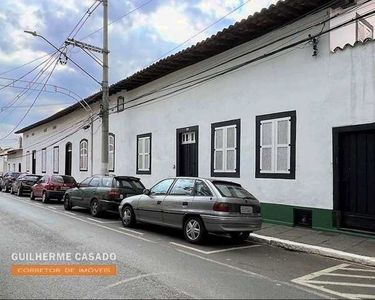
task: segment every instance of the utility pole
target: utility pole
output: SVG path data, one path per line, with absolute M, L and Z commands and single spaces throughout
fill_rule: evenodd
M 109 79 L 108 72 L 109 74 L 108 59 L 109 54 L 108 45 L 108 0 L 102 0 L 103 6 L 103 70 L 102 93 L 103 93 L 100 108 L 101 106 L 102 128 L 102 140 L 101 163 L 101 174 L 104 175 L 108 173 L 108 149 L 109 127 Z
M 66 39 L 65 44 L 79 47 L 82 49 L 92 58 L 99 64 L 102 66 L 103 72 L 103 76 L 101 85 L 102 87 L 102 98 L 100 101 L 100 115 L 102 119 L 102 134 L 101 161 L 101 174 L 103 175 L 108 174 L 108 149 L 109 127 L 109 67 L 108 58 L 109 54 L 108 45 L 108 0 L 100 0 L 103 5 L 103 49 L 74 39 Z M 88 52 L 85 50 L 101 53 L 103 58 L 102 62 L 94 57 Z M 93 133 L 91 133 L 92 145 L 93 149 Z M 91 130 L 93 130 L 93 124 L 91 121 Z M 93 152 L 90 159 L 93 160 Z M 93 165 L 93 161 L 91 164 Z

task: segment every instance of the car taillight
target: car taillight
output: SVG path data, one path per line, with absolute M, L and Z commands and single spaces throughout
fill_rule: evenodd
M 119 189 L 111 189 L 110 191 L 109 189 L 108 196 L 111 197 L 118 197 L 116 198 L 120 197 L 121 193 L 121 190 Z
M 229 212 L 229 205 L 228 203 L 220 202 L 215 202 L 214 207 L 213 205 L 213 210 L 216 211 Z
M 47 184 L 46 187 L 47 190 L 54 190 L 55 188 L 56 187 L 52 184 Z

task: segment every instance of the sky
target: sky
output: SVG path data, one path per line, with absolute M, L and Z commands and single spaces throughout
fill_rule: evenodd
M 100 90 L 100 85 L 82 71 L 71 62 L 65 65 L 57 63 L 53 71 L 54 61 L 46 61 L 55 49 L 41 38 L 24 33 L 24 30 L 36 31 L 57 47 L 61 46 L 81 19 L 93 4 L 101 4 L 96 0 L 2 0 L 0 8 L 0 26 L 2 33 L 0 37 L 0 147 L 17 147 L 18 136 L 12 132 L 45 118 L 72 104 L 77 103 L 75 99 L 84 98 Z M 276 0 L 109 0 L 109 22 L 113 22 L 109 27 L 109 79 L 111 84 L 127 77 L 162 58 L 182 50 L 198 42 L 278 1 Z M 90 15 L 78 32 L 74 31 L 74 38 L 98 47 L 102 45 L 102 4 Z M 67 55 L 100 83 L 102 77 L 102 67 L 79 48 L 70 46 L 67 50 Z M 29 90 L 21 89 L 28 86 L 31 82 L 36 82 Z M 25 81 L 19 81 L 10 86 L 12 80 L 21 78 Z M 48 78 L 48 84 L 41 93 L 42 85 Z M 197 34 L 209 26 L 212 26 L 198 35 Z M 69 91 L 78 96 L 68 95 Z

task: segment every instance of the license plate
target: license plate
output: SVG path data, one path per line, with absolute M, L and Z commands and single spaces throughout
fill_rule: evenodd
M 61 190 L 68 190 L 70 188 L 68 187 L 61 187 Z
M 253 207 L 249 206 L 241 206 L 240 208 L 240 212 L 243 214 L 252 214 L 253 212 Z

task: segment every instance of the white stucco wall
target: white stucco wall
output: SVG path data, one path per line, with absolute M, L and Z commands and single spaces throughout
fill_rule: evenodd
M 23 152 L 22 150 L 18 150 L 13 154 L 8 154 L 7 157 L 6 168 L 7 172 L 10 164 L 10 171 L 13 171 L 18 172 L 19 170 L 19 165 L 21 162 L 21 172 L 24 168 L 23 167 Z
M 136 135 L 152 132 L 152 175 L 138 175 L 148 188 L 163 178 L 176 175 L 176 129 L 199 125 L 199 177 L 211 177 L 211 123 L 241 118 L 241 178 L 227 179 L 237 181 L 259 198 L 262 202 L 332 209 L 332 127 L 367 123 L 375 120 L 374 90 L 375 86 L 375 43 L 368 43 L 359 47 L 331 53 L 329 36 L 323 36 L 318 44 L 319 54 L 313 58 L 311 45 L 288 50 L 187 90 L 165 97 L 160 97 L 171 90 L 157 92 L 128 104 L 129 106 L 159 97 L 159 99 L 119 113 L 110 114 L 110 131 L 116 136 L 115 175 L 136 175 Z M 295 110 L 297 114 L 296 143 L 296 178 L 292 180 L 255 178 L 255 120 L 258 115 L 281 112 Z M 169 75 L 129 92 L 124 91 L 111 96 L 110 106 L 115 106 L 117 97 L 121 95 L 128 101 L 184 78 L 194 79 L 193 75 L 239 54 L 247 52 L 310 24 L 329 16 L 328 10 L 303 20 L 202 62 Z M 24 156 L 27 151 L 37 150 L 37 173 L 41 172 L 41 149 L 53 141 L 54 133 L 50 128 L 55 124 L 58 132 L 72 124 L 77 119 L 83 119 L 87 114 L 82 109 L 67 116 L 24 133 Z M 73 145 L 73 174 L 79 182 L 92 172 L 79 172 L 79 141 L 84 138 L 90 140 L 90 130 L 81 130 L 58 142 L 60 149 L 60 174 L 65 172 L 65 146 L 68 141 Z M 94 173 L 100 173 L 101 128 L 99 120 L 94 123 Z M 250 54 L 219 68 L 223 69 L 248 60 L 285 45 L 287 41 L 283 41 Z M 52 172 L 52 151 L 54 145 L 48 146 L 47 174 Z M 321 27 L 298 35 L 299 39 L 320 31 Z M 298 40 L 295 36 L 289 40 Z

